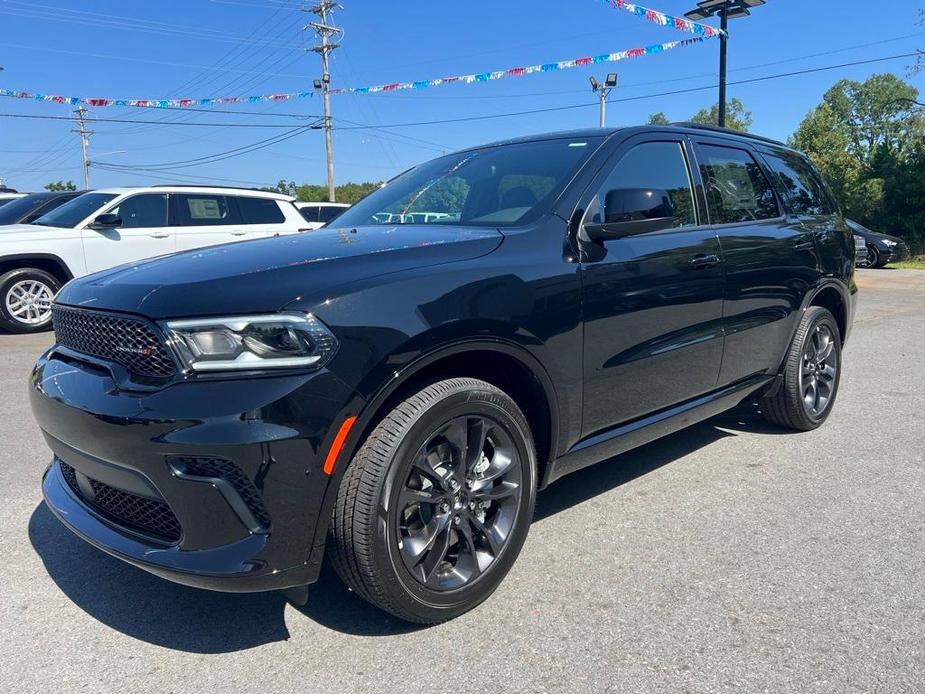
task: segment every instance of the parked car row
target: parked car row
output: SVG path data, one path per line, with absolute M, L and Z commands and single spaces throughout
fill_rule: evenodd
M 17 333 L 41 331 L 51 326 L 53 298 L 64 283 L 76 277 L 126 263 L 194 248 L 318 229 L 350 205 L 331 203 L 295 203 L 291 196 L 255 190 L 219 187 L 158 185 L 152 187 L 114 188 L 85 192 L 0 193 L 7 204 L 0 207 L 0 327 Z

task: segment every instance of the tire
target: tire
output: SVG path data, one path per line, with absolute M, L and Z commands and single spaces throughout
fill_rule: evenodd
M 28 267 L 12 270 L 0 276 L 0 327 L 14 333 L 32 333 L 48 330 L 51 326 L 51 301 L 61 287 L 61 283 L 49 273 L 35 268 Z M 29 304 L 23 304 L 24 298 Z
M 441 623 L 473 609 L 493 593 L 513 564 L 524 543 L 532 517 L 537 483 L 536 453 L 529 425 L 520 409 L 509 396 L 491 384 L 471 378 L 456 378 L 432 383 L 394 407 L 371 432 L 346 471 L 338 491 L 329 538 L 332 562 L 343 583 L 370 603 L 406 621 L 425 624 Z
M 881 263 L 881 259 L 879 251 L 872 245 L 868 245 L 867 267 L 872 268 L 881 268 L 886 263 Z
M 800 431 L 808 431 L 819 427 L 828 417 L 834 405 L 840 380 L 842 359 L 840 334 L 835 318 L 827 309 L 813 306 L 806 309 L 786 355 L 782 372 L 783 381 L 775 393 L 760 400 L 760 408 L 765 419 L 775 425 Z M 816 358 L 823 353 L 828 355 L 820 361 Z M 814 387 L 808 386 L 812 380 Z

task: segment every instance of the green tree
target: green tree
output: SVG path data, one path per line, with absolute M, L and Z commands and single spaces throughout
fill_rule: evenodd
M 648 124 L 653 125 L 669 125 L 671 121 L 669 119 L 665 114 L 665 113 L 661 111 L 650 115 L 648 119 Z
M 745 108 L 743 103 L 737 98 L 732 98 L 726 105 L 726 120 L 725 127 L 740 131 L 747 132 L 753 121 L 752 113 Z M 719 111 L 718 104 L 714 104 L 708 109 L 701 109 L 691 118 L 691 122 L 708 125 L 717 125 L 719 118 Z
M 45 189 L 49 191 L 75 191 L 78 189 L 72 180 L 64 181 L 58 180 L 60 181 L 51 182 L 45 185 Z
M 791 145 L 809 154 L 826 178 L 846 215 L 876 230 L 900 235 L 917 251 L 925 250 L 925 223 L 922 204 L 925 192 L 925 118 L 915 112 L 910 100 L 918 99 L 918 90 L 891 74 L 876 74 L 862 82 L 842 79 L 825 92 L 821 104 L 809 112 L 789 141 Z

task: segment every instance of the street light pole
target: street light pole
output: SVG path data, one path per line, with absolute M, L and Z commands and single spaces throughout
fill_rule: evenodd
M 720 12 L 721 25 L 720 46 L 719 85 L 718 122 L 719 127 L 725 127 L 726 123 L 726 85 L 727 63 L 727 46 L 728 34 L 727 30 L 728 18 L 728 4 L 724 4 Z
M 617 84 L 617 73 L 608 73 L 603 84 L 599 83 L 595 77 L 591 76 L 589 79 L 593 90 L 599 94 L 600 103 L 599 112 L 599 127 L 603 128 L 606 127 L 606 99 L 610 92 Z
M 698 21 L 715 16 L 719 16 L 721 33 L 719 37 L 720 42 L 719 82 L 718 125 L 724 128 L 726 124 L 726 85 L 727 63 L 728 19 L 742 18 L 750 15 L 749 8 L 753 8 L 764 4 L 766 0 L 701 0 L 695 9 L 685 13 L 685 17 L 691 20 Z

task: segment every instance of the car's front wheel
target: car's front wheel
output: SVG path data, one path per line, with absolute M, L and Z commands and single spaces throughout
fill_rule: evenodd
M 34 268 L 19 268 L 7 272 L 0 277 L 0 327 L 15 333 L 30 333 L 48 329 L 51 325 L 52 313 L 51 309 L 53 298 L 61 286 L 59 281 L 47 272 Z
M 445 621 L 472 609 L 492 594 L 512 566 L 526 538 L 532 516 L 536 486 L 536 455 L 529 425 L 514 400 L 488 382 L 467 378 L 456 378 L 433 383 L 395 406 L 370 434 L 346 472 L 340 486 L 332 523 L 331 545 L 334 567 L 348 586 L 371 603 L 403 619 L 426 624 Z

